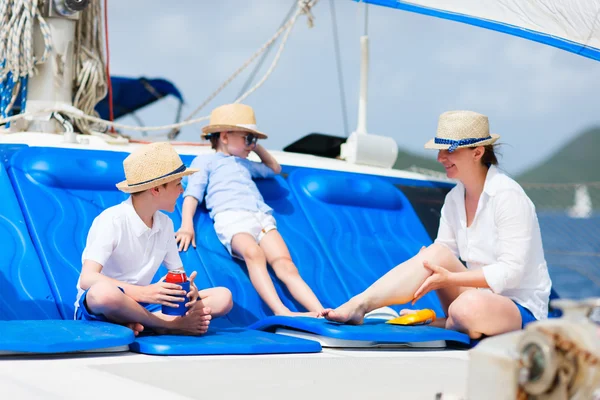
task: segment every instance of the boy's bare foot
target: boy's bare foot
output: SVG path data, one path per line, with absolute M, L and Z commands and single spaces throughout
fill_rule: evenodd
M 320 315 L 331 321 L 355 325 L 359 325 L 363 323 L 363 320 L 366 313 L 364 308 L 359 302 L 351 300 L 336 309 L 326 309 L 321 312 Z
M 202 308 L 197 308 L 192 311 L 190 311 L 185 315 L 169 321 L 169 327 L 167 328 L 156 330 L 160 333 L 165 334 L 192 335 L 201 335 L 207 332 L 210 322 L 212 318 L 210 312 L 212 311 L 207 307 Z
M 138 323 L 128 323 L 124 325 L 134 331 L 134 335 L 137 336 L 137 335 L 144 330 L 144 326 L 142 324 Z

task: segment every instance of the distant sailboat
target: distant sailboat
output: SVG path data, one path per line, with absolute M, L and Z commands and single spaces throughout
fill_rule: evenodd
M 592 215 L 592 211 L 593 211 L 591 198 L 588 189 L 586 185 L 577 185 L 575 190 L 574 205 L 567 210 L 567 214 L 572 218 L 588 218 Z

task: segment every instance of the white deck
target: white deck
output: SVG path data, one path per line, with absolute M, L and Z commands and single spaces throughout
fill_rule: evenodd
M 468 352 L 464 351 L 353 351 L 324 349 L 322 353 L 310 354 L 239 356 L 186 356 L 170 357 L 141 355 L 132 353 L 61 356 L 14 356 L 0 358 L 0 397 L 7 399 L 117 399 L 132 396 L 137 399 L 255 399 L 367 399 L 392 398 L 433 400 L 440 391 L 455 398 L 466 396 Z

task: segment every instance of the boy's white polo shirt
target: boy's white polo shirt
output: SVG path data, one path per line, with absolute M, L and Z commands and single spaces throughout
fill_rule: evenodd
M 105 210 L 95 218 L 89 231 L 85 248 L 82 255 L 82 264 L 86 259 L 100 263 L 103 267 L 101 273 L 118 281 L 142 286 L 149 285 L 161 264 L 170 270 L 183 268 L 175 240 L 173 223 L 169 217 L 158 210 L 154 215 L 152 228 L 147 227 L 136 212 L 130 196 L 126 201 Z M 79 287 L 79 280 L 77 284 L 78 292 L 76 304 L 84 291 Z

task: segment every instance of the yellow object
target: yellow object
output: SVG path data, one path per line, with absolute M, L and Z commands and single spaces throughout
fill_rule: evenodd
M 405 325 L 419 325 L 428 324 L 436 320 L 436 315 L 434 311 L 430 309 L 423 309 L 409 314 L 403 315 L 393 319 L 387 321 L 386 323 L 390 324 Z

